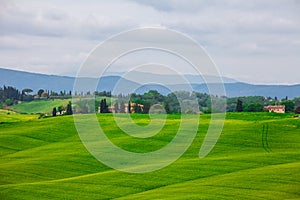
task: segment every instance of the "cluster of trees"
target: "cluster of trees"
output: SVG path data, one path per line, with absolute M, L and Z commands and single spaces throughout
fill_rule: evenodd
M 36 93 L 33 93 L 33 90 L 29 88 L 25 88 L 21 91 L 11 86 L 5 86 L 1 87 L 0 88 L 0 101 L 1 105 L 10 106 L 15 104 L 19 101 L 30 101 L 42 99 L 67 99 L 72 98 L 72 91 L 63 91 L 57 92 L 50 90 L 39 89 Z M 83 93 L 84 92 L 79 93 L 75 92 L 74 96 L 82 97 L 87 96 L 102 96 L 111 97 L 111 92 L 104 91 L 102 92 L 94 92 L 93 95 L 89 92 Z
M 29 101 L 33 100 L 33 96 L 29 93 L 32 93 L 33 91 L 32 89 L 28 88 L 26 88 L 21 91 L 11 86 L 5 86 L 5 85 L 2 87 L 0 87 L 0 103 L 6 105 L 6 106 L 10 106 L 15 104 L 19 101 Z
M 6 106 L 10 106 L 16 104 L 17 104 L 18 101 L 31 101 L 37 99 L 45 99 L 57 97 L 61 97 L 68 96 L 68 98 L 71 98 L 71 90 L 67 95 L 65 91 L 64 92 L 62 91 L 59 93 L 58 93 L 51 91 L 46 91 L 42 89 L 38 90 L 36 94 L 33 94 L 33 90 L 29 88 L 25 88 L 21 91 L 11 86 L 5 86 L 5 85 L 2 87 L 0 87 L 0 103 L 4 104 Z
M 66 107 L 66 108 L 62 106 L 56 107 L 58 108 L 54 107 L 52 111 L 52 116 L 57 116 L 58 112 L 60 116 L 61 115 L 72 115 L 73 113 L 72 104 L 70 100 L 69 102 Z
M 12 105 L 18 101 L 22 99 L 20 91 L 15 88 L 14 88 L 10 86 L 6 87 L 5 85 L 3 88 L 0 88 L 0 102 L 3 103 L 8 106 Z
M 108 113 L 109 112 L 108 107 L 106 100 L 107 99 L 101 99 L 100 104 L 100 112 L 103 113 Z
M 113 111 L 117 113 L 133 112 L 136 113 L 149 113 L 149 111 L 152 105 L 159 104 L 165 109 L 165 112 L 170 113 L 180 113 L 181 111 L 180 104 L 175 94 L 176 93 L 167 94 L 169 95 L 165 96 L 154 90 L 150 90 L 149 92 L 142 94 L 138 94 L 134 93 L 130 95 L 125 96 L 119 95 L 118 96 L 116 100 L 113 104 Z M 191 98 L 190 93 L 181 92 L 177 92 L 180 93 L 183 97 L 183 95 L 187 95 L 187 98 Z M 188 101 L 188 99 L 185 100 Z
M 263 107 L 271 104 L 271 101 L 261 96 L 250 96 L 248 97 L 243 97 L 227 98 L 227 111 L 229 112 L 233 112 L 235 111 L 240 112 L 244 111 L 245 112 L 261 112 L 265 111 Z
M 276 98 L 258 96 L 238 97 L 229 98 L 225 97 L 220 97 L 203 93 L 182 91 L 173 92 L 165 96 L 154 90 L 150 90 L 149 92 L 143 94 L 119 95 L 113 96 L 110 91 L 78 93 L 76 91 L 73 96 L 80 97 L 87 97 L 76 103 L 73 107 L 74 113 L 83 113 L 98 112 L 105 113 L 110 112 L 112 107 L 114 108 L 114 112 L 121 113 L 131 111 L 137 113 L 148 113 L 151 106 L 155 104 L 159 104 L 164 108 L 167 113 L 178 113 L 182 112 L 189 113 L 193 113 L 194 109 L 188 109 L 194 106 L 198 106 L 200 111 L 206 113 L 210 113 L 212 108 L 212 102 L 214 102 L 214 106 L 215 112 L 221 111 L 225 100 L 226 102 L 226 111 L 229 112 L 261 112 L 265 111 L 263 106 L 272 105 L 285 105 L 286 112 L 293 112 L 300 113 L 300 97 L 292 99 L 285 98 L 280 100 Z M 72 92 L 61 91 L 59 92 L 49 91 L 42 89 L 38 90 L 36 94 L 33 94 L 33 90 L 29 88 L 26 88 L 21 91 L 11 86 L 0 87 L 0 107 L 13 105 L 21 101 L 31 101 L 37 99 L 61 99 L 72 98 L 72 93 Z M 96 100 L 92 99 L 93 96 L 98 97 L 113 97 L 117 99 L 113 104 L 107 102 L 106 99 Z M 59 113 L 61 113 L 67 110 L 67 108 L 59 107 L 54 109 Z M 187 108 L 181 109 L 179 101 L 183 101 Z M 197 99 L 199 105 L 194 105 L 195 98 Z
M 288 113 L 300 113 L 300 97 L 295 98 L 291 100 L 288 99 L 288 97 L 284 98 L 279 101 L 276 96 L 274 99 L 270 97 L 266 98 L 261 96 L 248 96 L 250 97 L 245 97 L 227 98 L 227 111 L 231 112 L 235 111 L 240 112 L 263 112 L 265 111 L 264 106 L 273 105 L 284 105 L 285 107 L 285 111 Z
M 72 92 L 73 91 L 65 91 L 65 90 L 57 92 L 56 91 L 40 89 L 35 93 L 33 93 L 34 91 L 33 90 L 29 88 L 25 88 L 21 91 L 11 86 L 5 86 L 1 87 L 0 88 L 0 108 L 4 106 L 11 106 L 16 104 L 20 101 L 30 101 L 44 99 L 68 99 L 72 98 Z M 84 92 L 79 93 L 75 92 L 73 96 L 82 97 L 90 97 L 94 95 L 97 96 L 103 96 L 110 97 L 112 96 L 110 91 L 103 91 L 101 92 L 95 91 L 92 95 L 91 92 L 82 93 Z
M 149 113 L 149 108 L 150 110 L 151 105 L 157 104 L 161 104 L 166 109 L 168 103 L 165 101 L 166 97 L 162 95 L 156 91 L 152 90 L 148 92 L 143 94 L 136 94 L 134 93 L 130 95 L 126 96 L 118 97 L 118 98 L 114 104 L 115 112 L 120 112 L 120 113 L 124 112 L 126 105 L 127 107 L 127 112 L 144 113 Z
M 211 113 L 212 105 L 212 101 L 214 106 L 214 112 L 218 112 L 223 111 L 224 102 L 226 102 L 226 112 L 265 112 L 264 106 L 273 105 L 285 105 L 286 112 L 291 113 L 300 113 L 300 97 L 292 99 L 285 98 L 278 101 L 277 97 L 273 97 L 275 98 L 259 96 L 237 97 L 230 98 L 224 97 L 220 97 L 203 93 L 182 91 L 173 92 L 165 96 L 162 95 L 156 91 L 150 91 L 144 94 L 132 94 L 129 100 L 137 105 L 143 105 L 143 109 L 135 109 L 135 112 L 148 113 L 150 106 L 156 104 L 161 104 L 165 109 L 166 113 L 178 113 L 182 112 L 189 113 L 193 112 L 194 109 L 189 110 L 189 108 L 193 107 L 193 100 L 196 98 L 198 102 L 199 110 L 205 113 Z M 184 101 L 187 108 L 181 109 L 179 101 Z M 123 99 L 129 99 L 126 95 Z
M 110 112 L 109 109 L 109 105 L 111 105 L 107 103 L 106 99 L 96 100 L 92 98 L 81 98 L 80 100 L 76 101 L 76 104 L 72 106 L 73 112 L 74 113 L 83 113 L 81 114 L 88 113 L 92 113 L 97 112 L 106 113 Z
M 95 91 L 94 94 L 94 96 L 101 96 L 112 97 L 111 91 L 104 91 L 98 92 L 100 91 Z
M 153 105 L 158 104 L 164 109 L 166 113 L 195 113 L 195 106 L 197 106 L 201 112 L 208 113 L 212 113 L 212 101 L 214 106 L 214 112 L 219 112 L 224 111 L 224 104 L 226 101 L 226 112 L 265 112 L 264 106 L 271 105 L 286 105 L 286 112 L 296 112 L 300 113 L 300 97 L 290 100 L 286 97 L 280 101 L 276 98 L 258 96 L 240 97 L 229 98 L 216 96 L 202 93 L 182 91 L 173 92 L 165 96 L 154 90 L 150 90 L 149 92 L 142 94 L 138 94 L 134 93 L 130 95 L 123 95 L 113 96 L 114 102 L 108 102 L 106 98 L 99 100 L 95 100 L 92 98 L 84 98 L 76 103 L 76 104 L 73 108 L 75 113 L 88 113 L 95 112 L 106 113 L 110 112 L 121 113 L 129 112 L 140 113 L 149 113 L 149 110 Z M 185 107 L 181 108 L 182 104 Z M 197 102 L 195 103 L 195 98 Z

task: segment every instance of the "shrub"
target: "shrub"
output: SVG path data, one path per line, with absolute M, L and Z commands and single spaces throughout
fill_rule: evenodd
M 295 113 L 300 114 L 300 106 L 297 106 L 295 110 Z

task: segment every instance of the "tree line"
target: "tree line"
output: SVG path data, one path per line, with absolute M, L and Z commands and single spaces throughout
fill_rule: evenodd
M 163 95 L 153 89 L 148 92 L 143 94 L 138 94 L 134 93 L 130 95 L 123 95 L 113 96 L 113 100 L 108 102 L 106 98 L 100 100 L 88 99 L 83 99 L 75 104 L 73 108 L 75 113 L 88 113 L 95 112 L 106 113 L 110 112 L 119 113 L 149 113 L 149 109 L 154 105 L 158 104 L 163 108 L 165 112 L 170 114 L 175 113 L 195 113 L 195 109 L 189 109 L 194 106 L 198 106 L 199 110 L 204 113 L 212 113 L 212 101 L 214 106 L 214 112 L 223 112 L 224 102 L 226 102 L 226 112 L 265 112 L 264 107 L 270 105 L 285 105 L 286 112 L 291 113 L 300 113 L 300 96 L 289 101 L 288 97 L 278 100 L 276 96 L 275 98 L 258 96 L 238 97 L 229 98 L 225 97 L 220 97 L 203 93 L 182 91 L 177 91 L 167 95 Z M 184 100 L 184 108 L 181 108 L 182 104 L 181 104 Z M 195 101 L 196 98 L 197 105 L 194 105 Z
M 39 89 L 36 93 L 33 93 L 33 90 L 29 88 L 25 88 L 21 90 L 19 90 L 14 87 L 10 86 L 5 86 L 1 87 L 0 88 L 0 108 L 4 106 L 11 106 L 16 104 L 20 101 L 28 102 L 31 101 L 35 100 L 56 99 L 70 99 L 75 96 L 76 97 L 86 97 L 95 95 L 96 96 L 103 96 L 110 97 L 112 96 L 110 91 L 104 91 L 100 92 L 96 91 L 94 93 L 88 92 L 85 93 L 81 92 L 76 92 L 72 95 L 72 91 L 68 91 L 64 90 L 58 92 L 50 90 Z
M 151 106 L 158 104 L 165 109 L 165 113 L 182 113 L 180 112 L 190 113 L 194 112 L 188 108 L 194 106 L 192 101 L 196 98 L 198 103 L 199 111 L 206 113 L 212 113 L 212 102 L 214 102 L 214 112 L 222 111 L 222 105 L 226 100 L 226 112 L 242 112 L 264 112 L 264 106 L 273 105 L 285 105 L 286 112 L 293 113 L 293 112 L 300 113 L 300 97 L 290 99 L 287 97 L 280 100 L 276 97 L 251 96 L 243 97 L 234 97 L 230 98 L 226 97 L 221 97 L 204 93 L 181 91 L 177 91 L 164 96 L 155 90 L 151 90 L 143 94 L 138 94 L 134 93 L 129 95 L 112 95 L 110 91 L 100 91 L 81 93 L 75 92 L 73 96 L 71 91 L 67 92 L 65 91 L 55 92 L 42 89 L 38 90 L 36 94 L 33 94 L 33 90 L 29 88 L 26 88 L 21 91 L 11 86 L 0 87 L 0 107 L 10 106 L 16 104 L 20 101 L 29 101 L 43 99 L 67 99 L 75 96 L 81 98 L 76 104 L 71 106 L 71 110 L 75 113 L 81 113 L 102 112 L 100 113 L 112 112 L 113 107 L 113 112 L 122 113 L 130 111 L 137 113 L 148 113 Z M 67 110 L 67 108 L 59 107 L 55 109 L 59 114 Z M 187 106 L 187 108 L 181 109 L 179 99 L 183 100 Z M 96 100 L 90 97 L 102 97 L 101 100 Z M 112 102 L 103 97 L 116 99 Z

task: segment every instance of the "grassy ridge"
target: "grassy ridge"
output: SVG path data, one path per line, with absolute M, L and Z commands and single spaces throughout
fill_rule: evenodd
M 56 99 L 44 100 L 46 99 L 40 100 L 36 100 L 28 102 L 22 102 L 20 103 L 9 107 L 9 109 L 19 113 L 27 113 L 31 114 L 38 113 L 45 113 L 52 114 L 52 110 L 55 106 L 56 108 L 60 106 L 66 107 L 69 102 L 69 101 L 73 101 L 76 104 L 78 101 L 86 99 L 93 99 L 91 98 L 75 98 L 73 99 Z M 97 97 L 95 98 L 98 102 L 99 101 L 104 98 L 106 98 L 108 104 L 115 100 L 114 98 L 102 97 Z
M 149 173 L 139 174 L 132 174 L 116 171 L 102 164 L 89 154 L 81 142 L 76 132 L 72 116 L 38 119 L 33 115 L 19 115 L 13 113 L 9 115 L 5 112 L 0 112 L 0 151 L 1 155 L 0 170 L 0 199 L 110 199 L 114 198 L 125 199 L 217 199 L 291 199 L 300 198 L 299 186 L 300 160 L 300 120 L 292 119 L 290 115 L 286 115 L 263 113 L 228 113 L 222 134 L 217 144 L 211 153 L 203 159 L 198 158 L 199 149 L 209 124 L 210 116 L 206 115 L 201 116 L 198 133 L 193 143 L 183 156 L 171 165 L 163 169 Z M 127 150 L 138 152 L 145 152 L 159 149 L 174 137 L 174 131 L 180 122 L 180 115 L 169 115 L 165 128 L 157 135 L 145 142 L 140 139 L 131 138 L 123 133 L 114 123 L 112 115 L 98 115 L 100 123 L 110 139 L 116 144 Z M 262 144 L 263 128 L 268 124 L 268 145 L 270 153 L 264 149 Z M 139 124 L 148 124 L 149 118 L 144 115 L 133 115 L 134 121 Z
M 59 100 L 61 99 L 58 99 L 54 100 L 38 100 L 27 102 L 20 102 L 22 103 L 9 107 L 13 110 L 19 113 L 52 113 L 52 109 L 55 107 L 62 106 L 66 106 L 70 100 L 71 99 L 67 99 Z

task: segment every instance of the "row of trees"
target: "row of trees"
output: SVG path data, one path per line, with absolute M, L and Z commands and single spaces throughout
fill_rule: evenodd
M 5 106 L 9 106 L 17 104 L 20 101 L 30 101 L 44 99 L 68 99 L 74 97 L 72 96 L 81 97 L 102 96 L 110 97 L 112 96 L 110 91 L 95 92 L 93 93 L 89 92 L 83 93 L 84 92 L 77 93 L 76 91 L 73 95 L 71 91 L 65 91 L 65 90 L 57 92 L 56 91 L 40 89 L 35 93 L 33 93 L 34 91 L 33 90 L 29 88 L 25 88 L 21 91 L 11 86 L 5 86 L 1 87 L 0 88 L 0 107 Z
M 3 103 L 8 106 L 15 104 L 19 101 L 25 101 L 32 100 L 30 93 L 32 92 L 32 90 L 28 88 L 26 88 L 21 91 L 13 87 L 9 86 L 2 86 L 4 87 L 0 88 L 0 102 Z
M 74 105 L 74 112 L 79 113 L 88 113 L 93 112 L 108 113 L 106 112 L 125 113 L 131 112 L 138 113 L 149 113 L 149 110 L 153 105 L 158 104 L 164 109 L 166 113 L 195 113 L 198 108 L 201 112 L 208 113 L 212 113 L 212 101 L 214 106 L 214 112 L 220 112 L 225 110 L 228 112 L 265 112 L 264 106 L 273 105 L 285 105 L 286 109 L 286 112 L 298 112 L 300 108 L 300 97 L 289 100 L 286 98 L 280 101 L 275 98 L 267 98 L 260 96 L 239 97 L 229 98 L 210 95 L 202 93 L 181 91 L 171 93 L 165 96 L 154 90 L 149 91 L 149 92 L 142 94 L 121 95 L 113 98 L 113 102 L 108 103 L 106 99 L 99 100 L 87 99 L 83 99 Z M 225 103 L 226 108 L 223 107 Z M 194 103 L 196 98 L 196 104 Z
M 287 97 L 281 100 L 281 101 L 277 100 L 277 98 L 273 99 L 269 97 L 270 98 L 266 98 L 259 96 L 254 96 L 250 97 L 244 97 L 232 98 L 228 98 L 227 103 L 227 111 L 248 112 L 261 112 L 265 111 L 263 106 L 274 105 L 284 105 L 285 107 L 285 111 L 288 113 L 294 113 L 292 112 L 300 113 L 300 97 L 294 98 L 293 100 L 289 100 Z
M 174 92 L 165 96 L 154 90 L 150 90 L 149 92 L 142 94 L 121 95 L 113 96 L 110 91 L 94 92 L 92 95 L 90 92 L 77 94 L 73 94 L 79 97 L 90 97 L 94 96 L 109 97 L 113 97 L 117 99 L 112 105 L 107 103 L 104 99 L 96 101 L 87 98 L 80 101 L 72 109 L 77 113 L 102 112 L 100 113 L 110 112 L 109 107 L 114 107 L 114 112 L 122 113 L 126 110 L 132 110 L 137 113 L 148 113 L 151 106 L 155 104 L 159 104 L 164 108 L 167 113 L 179 113 L 182 111 L 179 100 L 183 101 L 187 107 L 195 106 L 193 103 L 193 99 L 197 99 L 200 112 L 211 113 L 211 105 L 213 101 L 215 111 L 221 111 L 225 100 L 226 102 L 226 111 L 231 112 L 237 111 L 252 112 L 264 112 L 264 106 L 271 105 L 285 105 L 286 109 L 286 112 L 298 112 L 300 104 L 300 97 L 292 99 L 285 98 L 280 100 L 276 97 L 249 96 L 247 97 L 236 97 L 230 98 L 224 97 L 220 97 L 203 93 L 182 91 Z M 11 86 L 3 86 L 0 90 L 0 107 L 5 106 L 10 106 L 15 104 L 19 101 L 30 101 L 36 99 L 72 98 L 72 92 L 60 91 L 59 93 L 42 89 L 38 90 L 37 94 L 32 94 L 33 90 L 29 88 L 26 88 L 21 91 Z M 194 112 L 188 109 L 183 109 L 185 113 Z M 57 110 L 61 110 L 58 107 Z
M 249 112 L 262 112 L 266 111 L 263 106 L 274 105 L 285 105 L 286 112 L 291 113 L 299 113 L 300 107 L 300 97 L 289 100 L 287 97 L 278 101 L 277 97 L 272 98 L 270 97 L 257 96 L 239 97 L 228 98 L 226 97 L 220 97 L 203 93 L 193 92 L 180 91 L 168 94 L 167 96 L 163 96 L 156 91 L 150 91 L 142 95 L 132 94 L 131 97 L 132 102 L 144 105 L 146 105 L 146 112 L 149 107 L 154 104 L 159 103 L 164 107 L 167 113 L 179 113 L 181 110 L 179 101 L 192 102 L 196 98 L 198 102 L 199 110 L 205 113 L 210 113 L 212 108 L 212 101 L 213 103 L 215 112 L 223 111 L 223 106 L 226 101 L 226 111 L 229 112 L 242 112 L 240 111 Z M 183 108 L 184 112 L 188 112 L 190 111 Z M 190 107 L 194 105 L 189 105 Z

